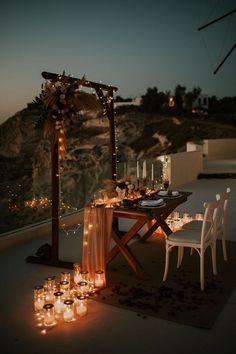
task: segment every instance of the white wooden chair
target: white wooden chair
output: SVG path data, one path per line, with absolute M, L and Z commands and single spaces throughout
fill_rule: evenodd
M 216 196 L 216 200 L 221 201 L 219 211 L 219 215 L 220 221 L 217 230 L 217 237 L 221 238 L 223 255 L 225 261 L 227 261 L 228 257 L 227 259 L 226 240 L 227 218 L 227 212 L 229 199 L 230 193 L 230 188 L 227 188 L 226 192 L 225 193 L 217 194 Z
M 227 261 L 226 239 L 227 219 L 227 213 L 228 203 L 231 189 L 228 187 L 224 193 L 216 194 L 216 199 L 217 201 L 221 200 L 218 217 L 219 219 L 219 224 L 217 230 L 216 238 L 220 238 L 222 242 L 222 246 L 223 256 L 224 260 Z M 200 230 L 202 226 L 202 220 L 194 220 L 190 222 L 183 225 L 183 229 L 189 229 Z
M 195 229 L 185 229 L 177 231 L 172 233 L 166 237 L 166 252 L 165 269 L 163 279 L 163 281 L 166 281 L 169 267 L 169 256 L 170 252 L 173 247 L 178 247 L 178 257 L 177 268 L 179 268 L 182 262 L 183 256 L 184 248 L 191 248 L 195 249 L 198 253 L 200 257 L 200 280 L 201 290 L 204 290 L 204 255 L 207 248 L 209 245 L 211 248 L 212 262 L 213 270 L 213 274 L 216 275 L 217 274 L 216 261 L 216 230 L 218 226 L 217 216 L 220 202 L 221 201 L 205 202 L 204 205 L 205 210 L 201 228 L 197 230 Z

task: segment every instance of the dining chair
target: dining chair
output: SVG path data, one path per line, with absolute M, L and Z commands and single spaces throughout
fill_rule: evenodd
M 200 280 L 201 290 L 204 290 L 204 255 L 208 245 L 211 249 L 212 264 L 213 270 L 213 274 L 216 275 L 217 273 L 216 260 L 216 230 L 218 226 L 217 217 L 220 201 L 206 202 L 203 205 L 205 209 L 201 228 L 197 230 L 198 229 L 183 229 L 172 233 L 166 237 L 166 247 L 165 268 L 163 277 L 163 281 L 166 281 L 168 273 L 169 267 L 169 254 L 173 247 L 178 247 L 178 255 L 177 268 L 179 268 L 182 262 L 184 250 L 184 248 L 191 248 L 195 249 L 198 253 L 200 257 Z
M 225 192 L 216 194 L 216 200 L 221 200 L 218 216 L 219 220 L 218 228 L 216 232 L 216 238 L 220 238 L 222 243 L 222 247 L 223 255 L 224 260 L 227 261 L 226 239 L 227 219 L 227 215 L 228 203 L 231 190 L 228 186 Z M 183 229 L 189 229 L 200 230 L 202 226 L 202 220 L 193 220 L 183 225 Z
M 218 236 L 221 240 L 222 244 L 223 257 L 226 262 L 228 260 L 226 246 L 226 239 L 227 219 L 227 213 L 229 198 L 231 189 L 229 188 L 228 187 L 225 193 L 217 194 L 216 196 L 216 200 L 222 200 L 221 207 L 219 210 L 220 223 L 219 224 L 216 233 L 217 231 L 217 238 Z

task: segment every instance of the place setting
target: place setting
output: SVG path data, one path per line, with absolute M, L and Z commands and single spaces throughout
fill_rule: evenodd
M 162 198 L 158 199 L 152 199 L 142 200 L 138 201 L 138 207 L 141 208 L 152 208 L 150 209 L 155 208 L 160 208 L 165 206 L 166 204 Z
M 183 195 L 178 191 L 166 190 L 160 190 L 157 194 L 158 196 L 166 199 L 172 199 L 179 198 Z

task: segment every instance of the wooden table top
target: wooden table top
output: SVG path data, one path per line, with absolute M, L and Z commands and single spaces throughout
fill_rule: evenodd
M 175 208 L 179 205 L 185 202 L 192 193 L 184 191 L 180 191 L 180 196 L 176 197 L 158 197 L 162 199 L 163 199 L 165 204 L 161 207 L 144 207 L 140 208 L 136 203 L 134 206 L 121 206 L 114 209 L 114 217 L 138 218 L 142 218 L 142 216 L 146 218 L 152 219 L 152 218 L 162 214 L 167 213 L 169 209 L 173 210 L 173 208 Z

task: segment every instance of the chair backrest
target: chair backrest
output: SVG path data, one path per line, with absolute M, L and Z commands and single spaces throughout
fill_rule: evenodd
M 216 236 L 216 232 L 218 220 L 218 213 L 220 205 L 222 202 L 221 200 L 217 200 L 215 201 L 209 202 L 205 202 L 203 205 L 205 209 L 202 226 L 201 233 L 201 245 L 207 244 L 211 242 Z
M 219 211 L 219 214 L 220 224 L 225 224 L 226 222 L 227 209 L 229 200 L 230 193 L 231 191 L 229 187 L 228 187 L 224 193 L 216 194 L 216 199 L 217 201 L 221 200 Z

